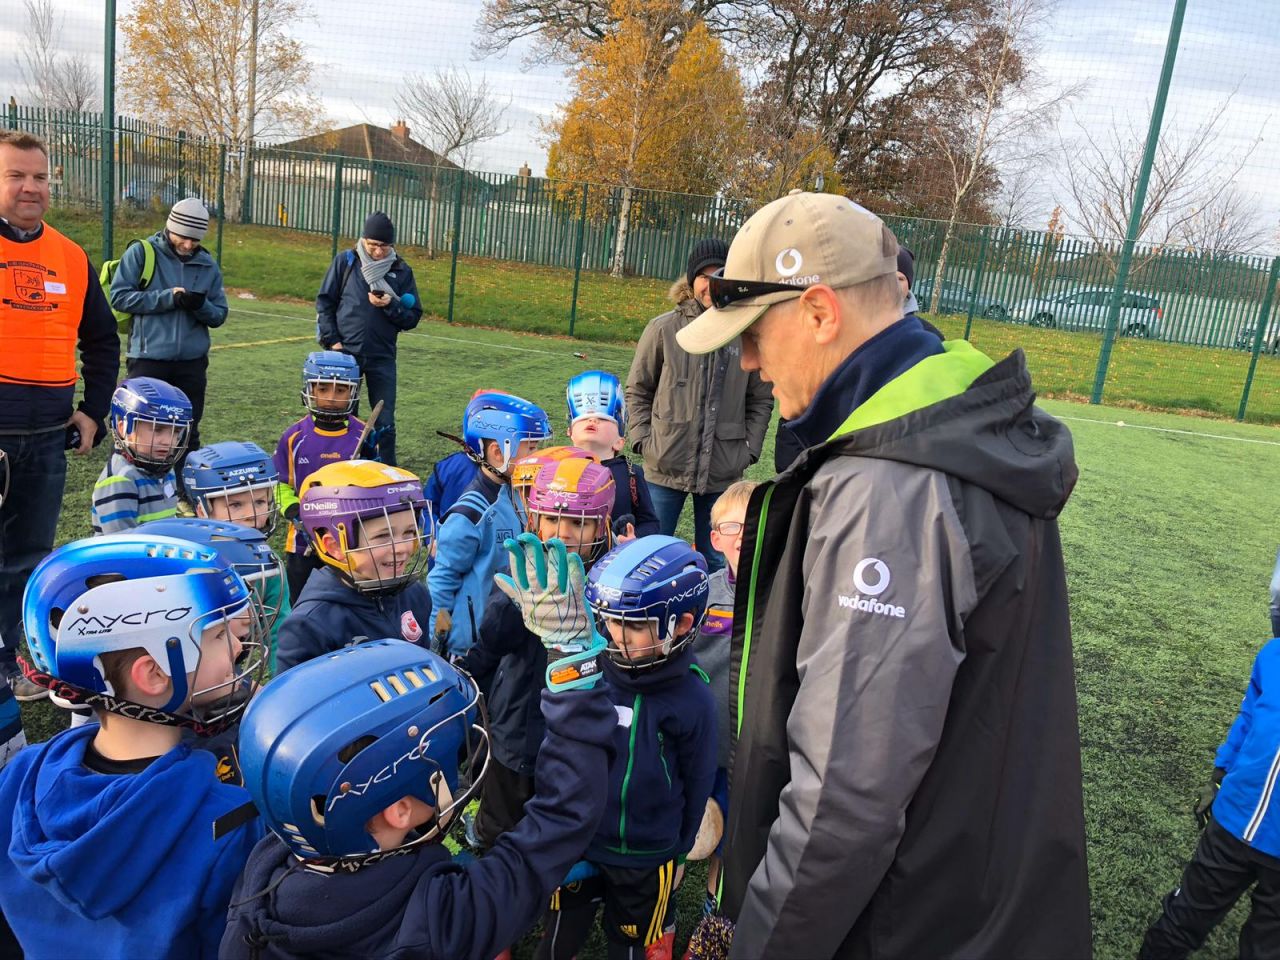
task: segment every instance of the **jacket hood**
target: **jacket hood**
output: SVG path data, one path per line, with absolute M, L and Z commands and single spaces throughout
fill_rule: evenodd
M 329 873 L 307 870 L 275 836 L 268 836 L 256 847 L 249 860 L 238 889 L 241 906 L 232 909 L 238 916 L 258 942 L 272 945 L 267 956 L 349 956 L 363 946 L 374 947 L 393 938 L 410 899 L 406 893 L 426 870 L 449 859 L 448 851 L 437 844 L 403 856 L 391 857 L 353 873 Z
M 852 413 L 828 443 L 814 448 L 797 460 L 796 468 L 812 460 L 817 451 L 892 460 L 941 471 L 976 485 L 1027 514 L 1047 520 L 1060 515 L 1078 478 L 1071 434 L 1063 423 L 1037 408 L 1024 353 L 1020 349 L 994 365 L 965 341 L 949 341 L 943 354 L 927 358 L 890 383 Z
M 402 595 L 408 584 L 402 589 L 376 597 L 362 593 L 349 584 L 334 568 L 326 564 L 308 578 L 296 606 L 308 601 L 331 603 L 356 610 L 381 611 L 386 608 L 387 603 Z
M 229 789 L 217 780 L 214 755 L 181 744 L 151 763 L 143 772 L 132 775 L 101 774 L 82 765 L 86 746 L 100 728 L 96 723 L 62 733 L 43 745 L 30 747 L 29 761 L 14 771 L 19 776 L 9 855 L 16 870 L 79 915 L 93 921 L 117 914 L 137 899 L 155 900 L 160 894 L 146 891 L 154 877 L 147 864 L 153 857 L 181 857 L 191 833 L 211 831 L 209 794 Z M 140 848 L 149 851 L 149 857 L 137 858 Z

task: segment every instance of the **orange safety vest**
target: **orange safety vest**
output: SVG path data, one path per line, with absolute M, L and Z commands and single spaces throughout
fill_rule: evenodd
M 20 244 L 0 235 L 0 382 L 50 387 L 72 386 L 77 382 L 76 347 L 90 279 L 88 261 L 83 249 L 46 223 L 39 238 Z

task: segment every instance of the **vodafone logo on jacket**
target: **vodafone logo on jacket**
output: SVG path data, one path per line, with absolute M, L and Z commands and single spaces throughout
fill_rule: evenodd
M 402 614 L 401 621 L 401 625 L 402 637 L 407 640 L 413 642 L 420 640 L 423 635 L 423 631 L 412 611 L 406 611 Z

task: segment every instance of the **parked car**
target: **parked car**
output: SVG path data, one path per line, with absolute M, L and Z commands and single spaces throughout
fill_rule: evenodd
M 1009 319 L 1009 312 L 1002 303 L 975 293 L 963 284 L 958 282 L 943 279 L 937 309 L 942 313 L 968 313 L 972 300 L 975 314 L 990 319 L 1004 321 Z M 916 284 L 912 291 L 915 295 L 922 311 L 929 311 L 932 298 L 933 284 L 932 279 L 923 279 Z
M 1261 346 L 1261 352 L 1269 354 L 1280 354 L 1280 321 L 1272 321 L 1265 331 Z M 1235 341 L 1235 348 L 1252 351 L 1257 328 L 1255 324 L 1242 328 Z
M 1102 332 L 1105 328 L 1112 292 L 1111 288 L 1097 287 L 1079 289 L 1043 298 L 1034 298 L 1023 301 L 1013 307 L 1013 316 L 1016 321 L 1035 326 L 1071 330 Z M 1124 290 L 1122 296 L 1116 333 L 1123 336 L 1158 338 L 1162 332 L 1163 311 L 1157 297 Z
M 180 192 L 176 179 L 143 179 L 130 180 L 121 191 L 121 200 L 123 204 L 136 210 L 148 209 L 159 211 L 167 210 L 180 200 L 188 196 L 200 196 L 195 191 L 194 185 L 188 182 L 185 187 L 185 192 Z M 216 216 L 216 204 L 204 197 L 200 197 L 212 216 Z

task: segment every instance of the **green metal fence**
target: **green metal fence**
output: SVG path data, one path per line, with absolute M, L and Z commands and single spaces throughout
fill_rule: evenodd
M 302 152 L 262 143 L 252 152 L 251 183 L 243 182 L 243 152 L 237 145 L 209 143 L 177 131 L 122 116 L 114 123 L 114 183 L 103 191 L 101 116 L 9 106 L 7 125 L 36 131 L 50 142 L 54 203 L 99 208 L 108 192 L 120 207 L 164 209 L 183 196 L 198 195 L 219 217 L 218 254 L 224 220 L 327 235 L 333 252 L 357 235 L 368 212 L 385 209 L 407 243 L 453 258 L 448 311 L 451 320 L 459 257 L 526 263 L 574 271 L 567 331 L 574 333 L 581 271 L 609 271 L 615 262 L 623 191 L 618 187 Z M 1241 381 L 1238 416 L 1245 417 L 1256 377 L 1274 381 L 1279 406 L 1280 360 L 1268 357 L 1280 347 L 1275 291 L 1280 261 L 1264 256 L 1133 245 L 1127 281 L 1119 300 L 1115 335 L 1125 346 L 1119 372 L 1107 372 L 1107 330 L 1122 241 L 1102 242 L 1058 232 L 1017 229 L 890 217 L 888 223 L 916 256 L 915 293 L 924 311 L 964 318 L 963 337 L 971 337 L 976 323 L 996 322 L 1013 330 L 1040 328 L 1072 335 L 1077 350 L 1096 355 L 1098 383 L 1110 383 L 1145 354 L 1139 344 L 1172 344 L 1216 350 Z M 627 275 L 668 280 L 681 275 L 691 243 L 708 235 L 729 240 L 753 210 L 745 200 L 633 190 L 623 264 Z

